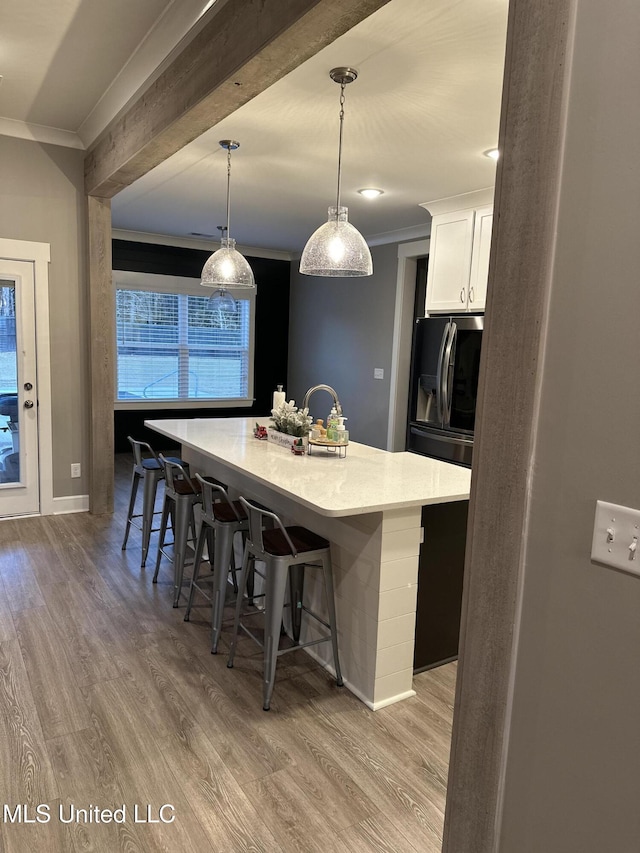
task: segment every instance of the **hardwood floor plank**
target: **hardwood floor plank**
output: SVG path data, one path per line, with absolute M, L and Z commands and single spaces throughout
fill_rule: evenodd
M 31 566 L 27 551 L 21 542 L 18 530 L 19 522 L 3 521 L 0 525 L 4 535 L 2 547 L 0 551 L 0 575 L 2 579 L 8 605 L 12 613 L 17 613 L 24 609 L 34 607 L 43 606 L 45 602 L 35 575 Z
M 411 779 L 406 767 L 387 751 L 380 749 L 376 743 L 345 735 L 332 718 L 318 717 L 315 722 L 324 733 L 323 742 L 328 752 L 333 755 L 335 761 L 342 761 L 345 771 L 358 780 L 367 796 L 404 836 L 410 834 L 426 846 L 441 843 L 444 816 L 444 798 L 440 797 L 441 807 L 434 805 L 433 801 L 438 795 L 427 786 Z
M 17 640 L 0 642 L 0 747 L 2 758 L 0 762 L 0 787 L 3 803 L 11 804 L 18 803 L 37 804 L 57 797 L 59 792 L 47 752 L 41 726 L 24 663 Z
M 15 625 L 13 620 L 6 590 L 0 574 L 0 642 L 11 640 L 16 638 Z
M 286 853 L 344 853 L 345 847 L 340 839 L 316 810 L 287 770 L 281 770 L 269 776 L 244 785 L 243 789 L 255 806 L 260 818 L 277 840 L 277 849 Z
M 100 765 L 106 768 L 107 778 L 112 778 L 124 795 L 126 803 L 150 804 L 155 811 L 165 804 L 172 804 L 176 817 L 173 823 L 148 823 L 136 828 L 148 848 L 170 851 L 194 850 L 210 852 L 213 848 L 195 814 L 189 806 L 182 784 L 175 779 L 163 757 L 163 749 L 140 718 L 139 699 L 127 678 L 119 678 L 93 685 L 85 690 L 91 710 L 92 724 L 98 735 L 97 741 L 104 756 Z M 190 719 L 183 718 L 180 737 L 187 738 L 193 725 Z
M 441 845 L 432 845 L 428 847 L 417 847 L 411 844 L 396 828 L 389 820 L 382 815 L 377 815 L 342 831 L 339 836 L 347 850 L 351 853 L 440 853 Z
M 169 737 L 160 743 L 164 758 L 185 791 L 188 799 L 204 828 L 214 850 L 223 853 L 247 851 L 268 853 L 281 849 L 265 824 L 263 815 L 255 809 L 210 741 L 199 726 L 195 726 L 178 736 Z
M 169 666 L 173 673 L 173 680 L 179 693 L 184 699 L 195 718 L 202 727 L 211 743 L 233 774 L 237 781 L 242 782 L 268 775 L 283 766 L 281 758 L 256 732 L 256 722 L 264 712 L 259 708 L 241 704 L 239 700 L 232 702 L 221 686 L 204 667 L 196 656 L 190 656 L 188 649 L 173 634 L 164 638 L 157 635 L 145 653 L 158 666 Z M 223 664 L 219 658 L 216 663 Z
M 50 808 L 50 819 L 48 823 L 2 823 L 2 836 L 6 853 L 34 853 L 34 851 L 46 851 L 46 853 L 67 853 L 74 850 L 71 834 L 66 826 L 57 820 L 58 810 L 60 801 L 56 799 L 46 803 Z
M 45 738 L 55 737 L 85 728 L 89 723 L 88 709 L 74 678 L 73 672 L 65 653 L 61 635 L 46 606 L 23 611 L 15 616 L 17 636 L 28 675 L 32 693 Z

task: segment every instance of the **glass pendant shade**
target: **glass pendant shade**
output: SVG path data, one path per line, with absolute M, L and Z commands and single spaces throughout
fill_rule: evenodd
M 346 277 L 369 276 L 374 271 L 369 247 L 360 232 L 348 222 L 348 207 L 329 207 L 328 221 L 321 226 L 311 235 L 302 253 L 300 264 L 300 272 L 307 275 L 327 277 Z
M 208 308 L 212 311 L 223 315 L 225 314 L 234 313 L 236 310 L 236 303 L 231 294 L 223 288 L 220 288 L 208 299 Z
M 245 257 L 235 249 L 235 242 L 234 238 L 222 237 L 221 242 L 221 247 L 208 258 L 202 270 L 201 285 L 222 288 L 255 288 L 254 276 L 250 266 Z

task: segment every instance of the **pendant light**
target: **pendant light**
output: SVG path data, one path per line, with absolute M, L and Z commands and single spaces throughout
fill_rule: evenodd
M 233 299 L 228 291 L 229 288 L 236 289 L 255 290 L 256 286 L 252 270 L 244 256 L 235 249 L 235 240 L 229 237 L 230 213 L 231 151 L 239 148 L 239 142 L 232 140 L 220 140 L 219 145 L 227 151 L 227 226 L 222 230 L 221 247 L 209 257 L 203 268 L 201 276 L 201 285 L 218 288 L 209 301 L 213 307 L 229 309 Z
M 329 207 L 328 221 L 317 229 L 308 240 L 301 257 L 300 272 L 308 275 L 330 277 L 351 277 L 372 275 L 373 269 L 371 255 L 365 240 L 358 230 L 348 222 L 348 208 L 341 205 L 341 176 L 345 89 L 346 85 L 355 81 L 358 75 L 354 69 L 347 67 L 340 67 L 330 70 L 330 78 L 341 86 L 339 121 L 340 119 L 337 194 L 335 207 Z

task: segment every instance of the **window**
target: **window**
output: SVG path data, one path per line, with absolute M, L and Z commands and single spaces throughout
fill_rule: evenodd
M 215 406 L 250 405 L 253 401 L 253 298 L 237 298 L 232 310 L 214 310 L 210 304 L 210 293 L 194 279 L 116 271 L 114 275 L 116 295 L 117 380 L 116 385 L 116 408 L 152 408 L 181 405 Z

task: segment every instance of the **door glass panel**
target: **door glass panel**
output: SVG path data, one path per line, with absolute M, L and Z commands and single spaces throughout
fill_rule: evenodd
M 463 330 L 458 328 L 456 340 L 456 345 L 452 383 L 450 427 L 470 431 L 474 430 L 476 404 L 482 336 L 482 332 L 478 330 Z
M 14 281 L 0 280 L 0 484 L 15 483 L 20 482 L 18 390 L 17 379 L 16 314 L 16 290 Z

